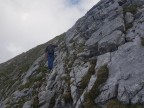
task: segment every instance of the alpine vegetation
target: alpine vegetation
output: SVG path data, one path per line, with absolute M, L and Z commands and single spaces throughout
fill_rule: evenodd
M 75 23 L 75 25 L 66 32 L 58 36 L 46 43 L 38 46 L 0 65 L 0 108 L 143 108 L 144 102 L 144 0 L 102 0 L 93 7 L 81 18 Z M 50 63 L 51 57 L 50 59 L 46 47 L 51 44 L 56 45 L 55 49 L 53 49 L 53 59 Z M 47 57 L 45 57 L 45 51 L 48 54 Z

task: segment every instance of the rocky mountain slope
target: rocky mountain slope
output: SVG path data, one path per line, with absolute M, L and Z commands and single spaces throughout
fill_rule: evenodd
M 50 41 L 51 42 L 58 45 L 55 52 L 56 59 L 55 57 L 54 67 L 52 71 L 47 71 L 47 64 L 44 58 L 44 50 L 47 44 L 46 43 L 35 48 L 12 59 L 7 62 L 0 65 L 0 108 L 143 108 L 144 100 L 144 0 L 102 0 L 86 13 L 86 15 L 78 20 L 74 26 L 65 33 L 57 37 Z

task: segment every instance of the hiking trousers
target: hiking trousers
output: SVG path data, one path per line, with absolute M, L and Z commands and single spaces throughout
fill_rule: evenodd
M 49 54 L 48 57 L 48 69 L 52 70 L 51 69 L 53 68 L 54 56 L 54 55 Z

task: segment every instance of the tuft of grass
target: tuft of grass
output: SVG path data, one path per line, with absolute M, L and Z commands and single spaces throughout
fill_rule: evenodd
M 53 94 L 55 95 L 51 98 L 49 108 L 53 108 L 55 104 L 57 96 L 56 98 L 56 94 Z
M 144 46 L 144 38 L 142 36 L 141 39 L 141 45 Z
M 40 81 L 41 82 L 43 78 L 43 76 L 38 76 L 40 77 L 33 77 L 30 79 L 29 80 L 26 84 L 20 86 L 19 89 L 19 90 L 23 90 L 25 88 L 29 88 L 33 86 L 34 82 Z
M 60 35 L 55 37 L 54 40 L 58 40 L 58 43 L 62 42 L 64 40 L 66 33 L 64 33 Z
M 34 99 L 32 106 L 34 108 L 38 108 L 39 106 L 39 101 L 38 96 L 35 96 Z
M 117 100 L 111 100 L 106 103 L 107 108 L 128 108 L 126 105 L 122 104 L 120 104 L 122 103 Z
M 128 12 L 129 12 L 133 14 L 136 14 L 138 10 L 138 6 L 136 5 L 130 5 L 130 6 L 123 8 L 123 11 L 125 15 L 127 11 Z
M 40 66 L 38 70 L 38 72 L 42 72 L 43 74 L 47 73 L 48 69 L 48 68 L 43 65 L 44 66 Z
M 25 102 L 26 102 L 26 98 L 25 97 L 21 97 L 17 104 L 16 103 L 16 108 L 22 108 Z
M 109 100 L 106 104 L 106 108 L 143 108 L 143 105 L 139 104 L 133 104 L 135 105 L 131 104 L 124 104 L 119 101 L 120 100 L 114 99 L 113 100 Z
M 91 107 L 92 108 L 97 106 L 94 101 L 95 98 L 100 94 L 99 87 L 101 84 L 105 83 L 108 77 L 109 71 L 106 65 L 105 65 L 101 67 L 100 68 L 97 72 L 97 79 L 94 84 L 94 85 L 91 90 L 84 95 L 84 104 L 85 108 L 89 108 L 90 105 Z
M 126 31 L 134 26 L 132 25 L 134 24 L 130 23 L 125 25 L 125 29 Z
M 78 49 L 77 53 L 80 53 L 84 51 L 85 46 L 82 42 L 81 44 L 79 44 L 78 48 L 76 49 Z
M 67 105 L 67 103 L 72 103 L 73 101 L 71 94 L 71 92 L 66 91 L 68 92 L 63 93 L 62 97 Z
M 66 82 L 65 83 L 69 85 L 72 84 L 71 80 L 69 79 L 71 79 L 69 75 L 65 76 L 60 79 Z
M 90 61 L 90 63 L 91 67 L 89 68 L 88 72 L 82 79 L 79 86 L 80 88 L 80 89 L 84 90 L 86 88 L 91 77 L 95 72 L 96 60 L 94 59 Z

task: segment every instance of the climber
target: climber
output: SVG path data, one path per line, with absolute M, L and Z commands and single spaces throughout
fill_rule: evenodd
M 48 69 L 52 70 L 53 69 L 54 55 L 54 49 L 58 46 L 56 45 L 50 44 L 46 47 L 45 52 L 45 57 L 47 58 L 48 62 Z

